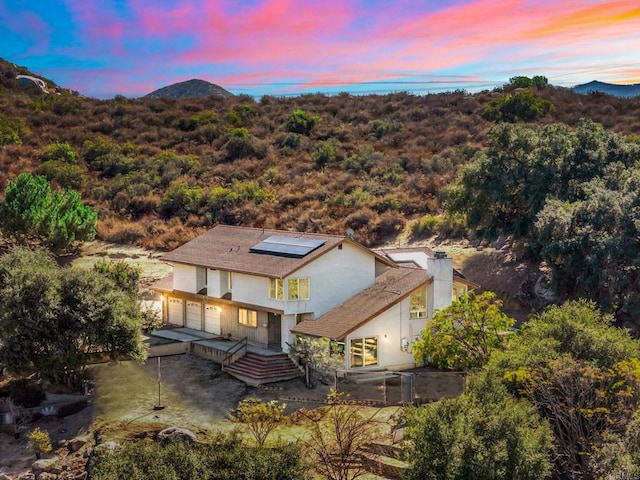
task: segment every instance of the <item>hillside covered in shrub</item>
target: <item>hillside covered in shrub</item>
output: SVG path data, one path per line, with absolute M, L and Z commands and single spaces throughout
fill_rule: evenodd
M 177 100 L 158 98 L 96 100 L 67 91 L 48 95 L 36 88 L 23 88 L 14 80 L 16 72 L 4 61 L 0 73 L 0 193 L 6 188 L 8 180 L 25 171 L 44 175 L 56 186 L 78 190 L 84 200 L 99 211 L 98 237 L 108 241 L 135 242 L 147 247 L 172 249 L 216 222 L 343 234 L 350 228 L 356 231 L 356 238 L 369 246 L 393 239 L 409 222 L 442 212 L 442 188 L 455 180 L 458 169 L 485 148 L 489 128 L 501 121 L 547 124 L 561 122 L 574 129 L 585 118 L 623 135 L 640 135 L 640 99 L 620 99 L 604 95 L 582 95 L 540 84 L 523 89 L 517 81 L 501 89 L 472 94 L 462 91 L 418 96 L 404 93 L 362 96 L 317 94 L 286 98 L 263 96 L 259 101 L 245 95 Z M 439 225 L 452 231 L 460 227 L 455 220 Z

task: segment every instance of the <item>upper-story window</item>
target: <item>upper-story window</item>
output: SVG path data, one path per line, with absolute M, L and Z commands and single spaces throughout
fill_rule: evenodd
M 288 279 L 288 300 L 310 300 L 310 278 L 296 278 L 294 279 Z
M 420 288 L 422 289 L 416 291 L 411 294 L 410 299 L 410 318 L 414 319 L 427 317 L 427 297 L 425 288 Z
M 452 300 L 455 301 L 459 301 L 461 296 L 465 295 L 467 293 L 467 289 L 466 285 L 462 285 L 454 283 L 452 291 Z
M 274 278 L 270 278 L 269 291 L 269 299 L 279 300 L 283 300 L 284 294 L 284 283 L 282 279 Z

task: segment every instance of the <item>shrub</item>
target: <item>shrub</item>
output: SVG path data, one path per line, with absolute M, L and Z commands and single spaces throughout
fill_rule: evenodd
M 84 179 L 84 171 L 80 166 L 56 160 L 57 161 L 46 161 L 39 166 L 36 171 L 37 174 L 45 176 L 49 181 L 57 183 L 61 187 L 67 189 L 74 189 L 78 190 L 82 187 Z
M 265 402 L 258 398 L 250 397 L 240 402 L 236 408 L 230 412 L 231 421 L 245 424 L 251 433 L 259 447 L 264 447 L 267 437 L 283 422 L 285 405 L 281 404 L 274 400 L 269 402 Z
M 411 233 L 413 238 L 415 239 L 427 237 L 436 234 L 439 228 L 440 222 L 440 218 L 437 216 L 428 214 L 421 219 L 416 221 L 411 224 Z
M 38 458 L 43 453 L 47 453 L 51 451 L 52 447 L 50 437 L 48 432 L 42 430 L 38 427 L 37 427 L 28 434 L 29 448 L 35 453 Z
M 0 114 L 0 147 L 9 144 L 22 144 L 22 138 L 29 133 L 29 129 L 23 119 L 10 117 Z
M 139 479 L 170 480 L 180 479 L 187 480 L 225 480 L 229 479 L 244 480 L 301 480 L 308 477 L 305 464 L 299 448 L 293 445 L 286 445 L 268 449 L 243 447 L 234 435 L 220 436 L 208 445 L 203 443 L 188 445 L 182 442 L 173 442 L 163 445 L 149 441 L 142 441 L 138 443 L 126 443 L 118 450 L 111 452 L 105 450 L 99 451 L 93 456 L 92 480 L 122 480 Z
M 330 139 L 325 141 L 319 142 L 315 147 L 311 155 L 312 159 L 317 166 L 321 168 L 327 165 L 327 164 L 335 162 L 336 158 L 336 153 L 339 146 L 339 142 L 334 139 Z
M 315 126 L 322 119 L 318 116 L 310 115 L 302 109 L 296 109 L 290 116 L 286 124 L 286 127 L 288 131 L 304 135 L 308 135 Z
M 70 164 L 76 164 L 78 155 L 71 145 L 67 142 L 58 142 L 51 144 L 47 147 L 45 155 L 45 159 L 49 161 L 58 161 Z

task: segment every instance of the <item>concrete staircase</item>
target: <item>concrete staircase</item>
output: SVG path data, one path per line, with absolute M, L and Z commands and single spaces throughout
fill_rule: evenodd
M 303 375 L 304 373 L 302 369 L 294 363 L 292 359 L 286 354 L 276 354 L 262 355 L 258 353 L 248 352 L 247 353 L 229 365 L 224 367 L 225 372 L 246 383 L 252 386 L 294 379 Z

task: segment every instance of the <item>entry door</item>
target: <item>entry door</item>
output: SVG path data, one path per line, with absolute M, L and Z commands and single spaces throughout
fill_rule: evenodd
M 175 325 L 184 326 L 184 318 L 183 299 L 172 297 L 168 297 L 168 323 Z
M 268 315 L 268 348 L 276 350 L 281 350 L 281 315 L 270 313 Z
M 187 328 L 198 330 L 202 330 L 202 309 L 201 311 L 202 304 L 197 302 L 193 302 L 187 301 L 186 311 L 187 315 L 186 324 Z
M 220 311 L 219 307 L 212 305 L 205 305 L 205 331 L 213 334 L 220 335 L 221 333 L 221 326 Z

